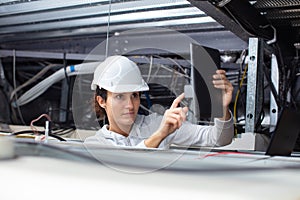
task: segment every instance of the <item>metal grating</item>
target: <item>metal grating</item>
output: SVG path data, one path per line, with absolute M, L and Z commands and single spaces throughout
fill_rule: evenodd
M 291 25 L 294 27 L 300 27 L 300 18 L 299 20 L 295 20 L 291 22 Z
M 295 43 L 299 42 L 300 34 L 300 0 L 257 0 L 253 5 L 260 13 L 266 17 L 275 28 L 279 31 L 283 30 L 284 34 L 284 35 L 281 36 L 284 38 L 294 38 L 292 42 L 290 43 Z
M 276 9 L 278 10 L 271 10 L 267 12 L 266 17 L 271 20 L 290 19 L 296 19 L 300 17 L 300 9 L 294 9 L 280 10 Z
M 257 0 L 255 4 L 254 3 L 255 8 L 261 9 L 272 8 L 276 8 L 289 7 L 293 7 L 300 6 L 300 1 L 298 0 Z

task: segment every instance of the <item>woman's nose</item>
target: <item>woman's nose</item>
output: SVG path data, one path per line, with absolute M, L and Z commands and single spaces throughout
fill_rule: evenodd
M 130 98 L 127 99 L 126 107 L 129 108 L 133 108 L 133 100 Z

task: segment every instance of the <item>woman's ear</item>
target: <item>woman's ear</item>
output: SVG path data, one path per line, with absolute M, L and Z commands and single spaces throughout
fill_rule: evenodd
M 96 99 L 98 103 L 100 106 L 101 107 L 105 109 L 106 107 L 106 102 L 101 96 L 97 96 Z

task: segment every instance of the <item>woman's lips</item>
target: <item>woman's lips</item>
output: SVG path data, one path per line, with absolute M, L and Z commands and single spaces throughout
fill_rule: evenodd
M 136 113 L 132 112 L 128 112 L 126 113 L 122 114 L 128 116 L 132 116 Z

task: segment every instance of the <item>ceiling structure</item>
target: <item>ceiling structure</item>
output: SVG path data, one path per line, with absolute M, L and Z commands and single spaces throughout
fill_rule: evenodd
M 189 0 L 192 4 L 201 9 L 218 21 L 222 25 L 237 35 L 245 41 L 247 41 L 249 37 L 259 37 L 264 39 L 270 43 L 278 42 L 283 54 L 287 56 L 291 56 L 295 55 L 295 47 L 299 49 L 300 35 L 300 0 L 255 0 L 257 1 L 249 0 L 210 0 L 206 1 L 196 0 Z
M 294 55 L 295 47 L 299 48 L 300 22 L 300 2 L 296 0 L 259 0 L 255 1 L 241 0 L 210 0 L 206 1 L 200 0 L 145 0 L 141 1 L 131 0 L 71 0 L 67 1 L 53 0 L 3 0 L 0 4 L 0 48 L 2 57 L 11 55 L 13 49 L 37 52 L 57 52 L 87 54 L 98 44 L 104 41 L 109 37 L 118 35 L 124 31 L 145 28 L 166 28 L 181 32 L 192 38 L 203 45 L 226 51 L 235 51 L 247 48 L 248 37 L 261 37 L 268 41 L 277 41 L 286 55 Z M 162 39 L 170 36 L 159 32 L 157 33 Z M 33 56 L 32 52 L 27 56 Z
M 7 0 L 0 3 L 0 49 L 5 50 L 21 50 L 53 52 L 82 53 L 88 53 L 98 44 L 107 38 L 118 34 L 123 31 L 136 29 L 157 27 L 171 29 L 185 34 L 199 42 L 200 44 L 222 50 L 240 50 L 247 47 L 246 43 L 195 6 L 184 0 L 151 0 L 135 1 L 125 0 L 121 1 L 112 0 L 111 2 L 107 0 L 71 0 L 67 1 L 53 0 Z M 168 37 L 170 36 L 158 33 L 162 37 Z M 8 52 L 2 52 L 2 55 Z

